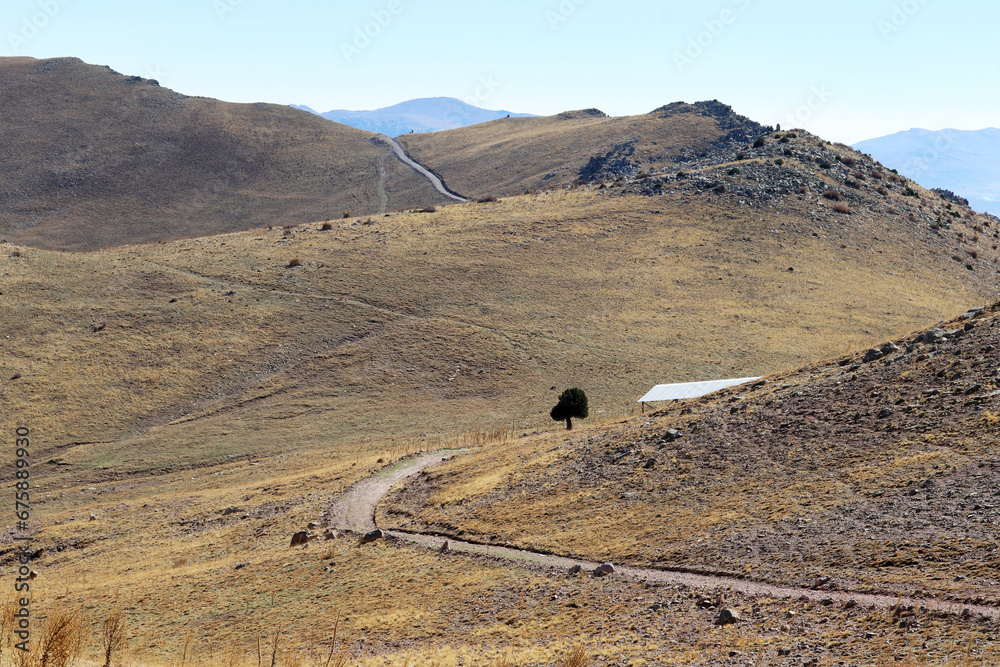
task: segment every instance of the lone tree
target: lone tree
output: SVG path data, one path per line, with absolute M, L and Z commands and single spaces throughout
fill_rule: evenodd
M 560 421 L 566 420 L 567 425 L 567 430 L 572 430 L 572 418 L 587 418 L 589 413 L 588 408 L 588 402 L 585 392 L 581 389 L 575 387 L 565 390 L 560 396 L 557 405 L 551 410 L 550 415 L 553 420 Z

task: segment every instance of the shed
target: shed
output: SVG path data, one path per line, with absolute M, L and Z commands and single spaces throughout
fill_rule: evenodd
M 637 401 L 643 404 L 653 402 L 690 399 L 703 396 L 725 388 L 736 386 L 759 380 L 759 377 L 743 378 L 656 385 Z

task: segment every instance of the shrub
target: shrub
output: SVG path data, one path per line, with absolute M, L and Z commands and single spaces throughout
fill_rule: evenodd
M 417 212 L 422 213 L 433 213 L 437 212 L 437 210 L 435 206 L 428 206 L 418 210 Z
M 491 195 L 483 197 L 476 199 L 477 203 L 493 203 L 498 201 L 498 197 Z
M 727 170 L 727 174 L 731 176 L 738 175 L 741 173 L 739 169 L 735 167 L 734 167 Z
M 784 164 L 784 160 L 779 158 L 775 160 L 775 164 L 778 166 L 783 166 Z
M 843 214 L 851 214 L 851 209 L 847 205 L 843 204 L 837 204 L 833 206 L 833 211 Z
M 867 178 L 863 173 L 859 172 L 854 172 L 853 175 L 854 179 L 860 181 L 865 181 L 868 179 Z
M 838 157 L 838 160 L 844 164 L 849 167 L 853 167 L 857 164 L 857 160 L 850 156 L 845 156 L 843 157 Z
M 888 175 L 888 180 L 893 183 L 898 183 L 900 179 L 899 178 L 895 173 L 893 173 Z
M 328 231 L 333 229 L 332 223 L 328 222 L 324 222 L 321 227 L 321 231 Z
M 639 179 L 646 179 L 650 177 L 650 174 L 647 172 L 642 172 L 637 175 L 638 180 Z
M 809 192 L 808 188 L 805 186 L 800 186 L 798 189 L 799 194 L 805 195 Z
M 842 201 L 842 197 L 840 193 L 835 190 L 829 190 L 824 192 L 822 196 L 828 200 L 837 201 Z
M 765 139 L 763 137 L 759 137 L 754 143 L 752 147 L 757 148 L 763 147 L 767 143 Z
M 919 193 L 913 189 L 909 186 L 907 186 L 904 191 L 904 195 L 920 199 L 919 198 Z
M 746 156 L 745 153 L 741 152 L 739 152 L 738 154 L 737 152 L 736 159 L 739 160 L 744 160 Z
M 352 217 L 351 214 L 352 213 L 348 210 L 343 212 L 343 218 L 348 218 Z
M 794 155 L 794 153 L 791 148 L 786 148 L 784 151 L 784 155 L 790 157 Z
M 780 143 L 790 143 L 790 139 L 787 136 L 780 138 Z
M 855 189 L 860 189 L 861 185 L 858 181 L 852 180 L 848 180 L 844 182 L 848 186 Z
M 687 177 L 687 175 L 685 171 L 678 171 L 676 175 L 677 180 L 678 179 L 683 179 Z
M 877 190 L 878 194 L 882 195 L 883 196 L 888 196 L 888 191 L 883 187 L 879 187 Z
M 871 172 L 871 176 L 876 180 L 881 180 L 885 177 L 884 176 L 882 172 L 877 170 L 875 170 Z
M 714 192 L 719 193 L 717 194 L 722 194 L 726 192 L 726 186 L 723 184 L 719 184 L 714 188 Z
M 302 260 L 299 258 L 294 258 L 288 263 L 287 268 L 292 268 L 297 267 L 302 265 Z
M 833 165 L 829 162 L 825 161 L 821 162 L 820 163 L 819 165 L 822 169 L 831 170 Z

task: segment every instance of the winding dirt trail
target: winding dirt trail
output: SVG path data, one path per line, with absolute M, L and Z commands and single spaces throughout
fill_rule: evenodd
M 826 599 L 843 602 L 853 600 L 858 604 L 882 608 L 890 608 L 900 604 L 926 610 L 953 613 L 969 612 L 1000 621 L 1000 608 L 974 605 L 961 605 L 937 600 L 838 591 L 818 590 L 777 585 L 742 579 L 659 569 L 616 566 L 616 574 L 639 581 L 731 590 L 751 595 L 781 598 L 808 598 L 814 601 Z M 403 460 L 353 485 L 334 504 L 328 512 L 328 520 L 333 527 L 363 532 L 375 529 L 374 517 L 377 505 L 393 486 L 431 466 L 450 459 L 456 452 L 434 452 Z M 481 554 L 515 563 L 532 563 L 566 569 L 579 564 L 584 571 L 593 570 L 599 563 L 513 548 L 472 543 L 434 535 L 391 530 L 392 535 L 423 547 L 439 549 L 446 540 L 450 551 Z
M 466 202 L 469 200 L 454 193 L 447 188 L 439 177 L 423 166 L 411 159 L 400 145 L 393 139 L 384 134 L 380 134 L 375 137 L 376 140 L 386 144 L 394 151 L 399 160 L 411 167 L 413 170 L 426 177 L 441 194 L 459 202 Z

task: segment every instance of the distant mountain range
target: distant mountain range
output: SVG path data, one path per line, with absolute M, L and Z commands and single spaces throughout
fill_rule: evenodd
M 887 166 L 927 187 L 946 188 L 969 200 L 973 209 L 1000 215 L 1000 129 L 991 128 L 977 131 L 942 130 L 938 131 L 915 129 L 857 143 L 855 148 L 872 156 Z
M 412 132 L 419 133 L 458 128 L 508 117 L 531 117 L 535 114 L 517 113 L 504 110 L 489 110 L 480 108 L 450 97 L 419 98 L 380 109 L 366 111 L 346 110 L 336 110 L 320 113 L 304 105 L 290 105 L 294 108 L 310 112 L 330 120 L 364 130 L 395 136 Z

